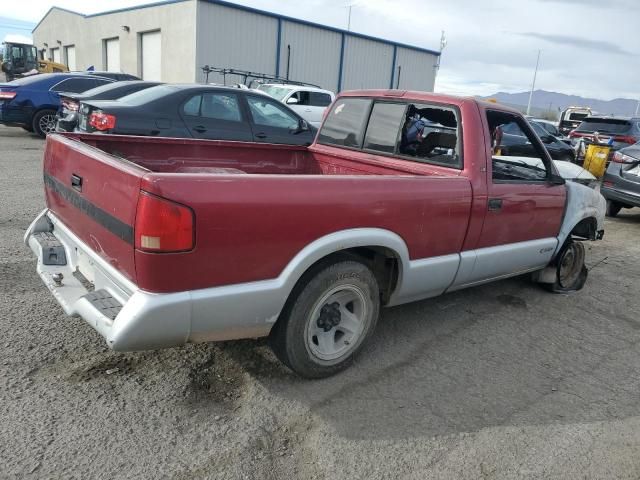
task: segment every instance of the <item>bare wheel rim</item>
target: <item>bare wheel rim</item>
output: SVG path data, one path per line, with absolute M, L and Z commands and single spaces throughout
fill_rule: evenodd
M 369 309 L 365 293 L 358 286 L 350 284 L 338 286 L 328 291 L 315 303 L 306 325 L 306 346 L 311 355 L 322 361 L 331 362 L 347 356 L 358 346 L 365 330 Z
M 558 271 L 558 281 L 563 288 L 570 288 L 577 280 L 581 273 L 585 255 L 584 248 L 580 243 L 572 242 L 564 252 L 560 260 Z
M 52 114 L 47 114 L 42 116 L 39 120 L 39 126 L 40 130 L 46 134 L 53 132 L 55 130 L 55 126 L 56 116 Z

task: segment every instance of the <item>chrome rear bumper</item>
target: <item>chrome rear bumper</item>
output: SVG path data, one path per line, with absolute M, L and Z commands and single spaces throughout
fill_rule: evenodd
M 262 296 L 245 285 L 161 294 L 143 291 L 93 251 L 72 232 L 51 212 L 45 209 L 32 223 L 25 234 L 24 242 L 37 256 L 37 272 L 67 315 L 81 317 L 103 336 L 112 349 L 122 351 L 155 349 L 180 345 L 192 341 L 211 341 L 264 336 L 268 334 L 280 310 L 273 311 L 274 304 L 270 295 Z M 262 297 L 268 304 L 252 303 L 247 299 L 253 295 L 256 301 Z M 256 316 L 255 308 L 264 308 L 263 315 L 274 311 L 266 317 Z

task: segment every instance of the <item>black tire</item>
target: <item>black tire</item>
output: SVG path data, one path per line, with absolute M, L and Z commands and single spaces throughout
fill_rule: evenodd
M 379 314 L 380 300 L 378 285 L 374 275 L 368 267 L 357 261 L 345 260 L 326 266 L 303 277 L 292 294 L 280 317 L 270 333 L 269 342 L 276 356 L 293 371 L 304 378 L 321 378 L 330 376 L 348 367 L 374 329 Z M 359 319 L 355 324 L 353 319 Z
M 37 112 L 34 116 L 32 122 L 32 128 L 35 133 L 44 139 L 48 133 L 55 131 L 56 115 L 56 111 L 54 110 L 45 109 Z
M 611 200 L 607 200 L 606 203 L 606 216 L 611 217 L 616 217 L 620 211 L 623 206 L 619 203 Z
M 588 270 L 584 262 L 585 258 L 585 250 L 583 244 L 569 239 L 559 253 L 555 262 L 556 270 L 556 275 L 555 282 L 551 284 L 546 284 L 547 289 L 555 293 L 565 293 L 574 292 L 582 289 L 586 282 L 588 275 Z

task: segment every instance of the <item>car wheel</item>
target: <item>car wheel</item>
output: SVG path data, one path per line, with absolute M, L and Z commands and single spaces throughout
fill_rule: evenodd
M 322 378 L 335 374 L 348 366 L 374 328 L 379 314 L 380 302 L 378 285 L 374 275 L 368 267 L 358 261 L 346 260 L 327 266 L 304 277 L 298 284 L 270 335 L 269 342 L 276 356 L 286 365 L 299 375 L 306 378 Z
M 611 217 L 616 217 L 620 210 L 621 210 L 622 206 L 620 203 L 611 200 L 607 200 L 606 203 L 606 216 Z
M 46 135 L 55 131 L 56 121 L 56 111 L 50 110 L 45 109 L 40 111 L 35 114 L 32 123 L 32 127 L 34 132 L 43 138 L 47 136 Z
M 555 282 L 546 286 L 554 293 L 566 293 L 582 289 L 589 274 L 584 262 L 585 258 L 585 250 L 583 244 L 569 239 L 560 252 L 556 260 L 556 275 Z

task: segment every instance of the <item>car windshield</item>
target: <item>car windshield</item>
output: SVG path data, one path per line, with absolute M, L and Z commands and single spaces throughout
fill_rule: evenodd
M 272 97 L 280 101 L 282 101 L 291 90 L 290 88 L 283 87 L 279 86 L 269 85 L 259 85 L 258 90 L 262 91 L 268 94 Z
M 586 118 L 578 127 L 575 131 L 588 133 L 597 132 L 619 134 L 626 133 L 631 127 L 631 121 L 620 119 Z
M 139 91 L 128 95 L 121 98 L 119 101 L 126 104 L 134 106 L 142 105 L 153 101 L 175 92 L 178 90 L 175 86 L 165 85 L 161 85 Z

